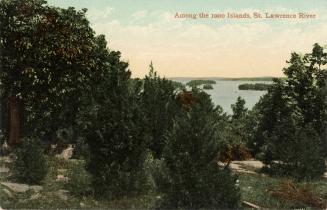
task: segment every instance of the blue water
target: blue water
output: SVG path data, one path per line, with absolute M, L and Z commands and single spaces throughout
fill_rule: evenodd
M 238 90 L 238 86 L 241 84 L 247 83 L 251 84 L 258 83 L 264 83 L 269 84 L 272 82 L 268 81 L 237 81 L 219 80 L 215 80 L 217 84 L 213 84 L 213 89 L 209 90 L 205 90 L 211 97 L 211 98 L 215 105 L 220 105 L 224 110 L 226 112 L 230 114 L 232 113 L 231 104 L 234 104 L 236 101 L 238 96 L 242 97 L 246 102 L 245 106 L 250 109 L 252 109 L 255 104 L 259 101 L 260 97 L 264 95 L 267 91 L 240 90 Z M 181 79 L 177 79 L 175 80 L 181 82 L 184 84 L 191 80 Z

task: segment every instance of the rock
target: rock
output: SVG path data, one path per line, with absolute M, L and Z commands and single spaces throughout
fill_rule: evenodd
M 85 208 L 87 206 L 82 202 L 79 203 L 79 204 L 81 208 Z
M 54 193 L 61 199 L 66 201 L 67 199 L 68 201 L 68 194 L 67 196 L 68 192 L 67 190 L 58 190 L 58 191 Z
M 25 192 L 29 190 L 29 186 L 25 184 L 12 183 L 8 182 L 1 182 L 0 184 L 7 187 L 8 188 L 12 191 L 15 192 L 20 193 Z
M 42 186 L 34 185 L 33 186 L 29 186 L 30 189 L 36 191 L 34 192 L 38 192 L 42 190 L 44 188 Z
M 66 159 L 70 159 L 72 156 L 74 148 L 73 148 L 71 144 L 70 144 L 67 149 L 63 150 L 61 154 L 57 155 L 56 156 L 56 157 Z
M 7 189 L 2 189 L 4 193 L 5 191 L 6 195 L 10 198 L 13 198 L 14 197 L 12 193 Z
M 13 159 L 9 156 L 2 156 L 4 157 L 0 157 L 1 162 L 8 163 L 12 163 L 13 161 Z
M 57 175 L 57 177 L 56 181 L 68 181 L 68 177 L 66 177 L 63 175 Z
M 35 193 L 37 194 L 33 194 L 29 199 L 30 200 L 35 200 L 41 197 L 41 194 L 39 193 Z
M 1 185 L 8 187 L 11 191 L 19 193 L 21 193 L 25 192 L 29 190 L 35 190 L 33 191 L 38 192 L 42 190 L 44 188 L 41 186 L 36 185 L 30 186 L 26 184 L 13 183 L 7 182 L 1 182 Z
M 9 168 L 2 166 L 0 166 L 0 173 L 5 173 L 9 172 Z

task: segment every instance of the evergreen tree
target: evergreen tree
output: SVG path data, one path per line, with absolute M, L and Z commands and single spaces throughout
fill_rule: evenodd
M 94 79 L 99 79 L 89 91 L 89 103 L 85 102 L 85 109 L 80 119 L 81 127 L 84 127 L 85 135 L 90 151 L 90 156 L 87 168 L 93 177 L 93 186 L 96 193 L 111 198 L 128 195 L 148 190 L 147 182 L 147 178 L 144 173 L 144 163 L 147 155 L 146 150 L 149 144 L 145 141 L 142 120 L 143 116 L 139 105 L 141 84 L 139 81 L 132 81 L 130 78 L 131 73 L 128 69 L 128 64 L 120 60 L 120 52 L 110 51 L 106 48 L 106 42 L 103 36 L 98 39 L 99 47 L 98 51 L 103 57 L 103 62 L 102 67 Z
M 161 189 L 165 195 L 160 207 L 167 208 L 188 208 L 192 209 L 205 208 L 233 208 L 237 207 L 240 197 L 239 190 L 236 184 L 236 178 L 228 168 L 221 168 L 217 163 L 219 152 L 219 146 L 223 140 L 220 135 L 222 128 L 221 122 L 222 116 L 221 109 L 214 107 L 209 96 L 206 93 L 193 90 L 191 94 L 194 98 L 194 102 L 185 107 L 184 110 L 178 115 L 173 128 L 167 137 L 168 144 L 163 155 L 166 165 L 170 182 L 167 188 Z
M 144 124 L 146 128 L 147 136 L 150 142 L 150 148 L 155 158 L 160 158 L 165 144 L 164 136 L 172 127 L 174 117 L 179 110 L 175 99 L 175 88 L 172 82 L 164 78 L 160 78 L 154 68 L 152 61 L 149 67 L 149 75 L 145 76 L 144 80 L 142 96 L 142 101 L 143 111 L 145 118 Z
M 243 117 L 244 117 L 247 111 L 247 108 L 245 108 L 245 100 L 243 99 L 239 96 L 237 99 L 236 103 L 231 105 L 232 110 L 233 112 L 232 119 L 234 120 L 238 120 Z

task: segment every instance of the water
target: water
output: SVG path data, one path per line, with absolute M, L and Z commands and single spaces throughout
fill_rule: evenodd
M 220 105 L 224 110 L 226 112 L 230 114 L 232 113 L 231 104 L 234 104 L 236 101 L 238 96 L 242 97 L 246 102 L 245 106 L 250 109 L 252 109 L 255 104 L 259 101 L 260 97 L 264 95 L 267 91 L 242 90 L 239 90 L 238 87 L 241 84 L 247 83 L 251 84 L 258 83 L 263 83 L 270 84 L 273 82 L 269 81 L 237 81 L 219 80 L 215 80 L 217 84 L 213 84 L 213 89 L 209 90 L 205 90 L 211 97 L 211 98 L 215 105 Z M 175 81 L 182 82 L 180 83 L 186 84 L 191 79 L 176 79 Z

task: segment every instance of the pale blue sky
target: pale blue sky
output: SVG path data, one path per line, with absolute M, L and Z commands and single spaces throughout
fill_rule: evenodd
M 298 51 L 305 52 L 309 51 L 315 42 L 327 45 L 327 28 L 326 24 L 327 16 L 327 0 L 219 0 L 92 0 L 47 0 L 50 5 L 66 8 L 72 6 L 78 9 L 88 8 L 88 17 L 94 30 L 98 33 L 105 34 L 109 42 L 109 49 L 120 50 L 124 60 L 129 61 L 133 76 L 142 77 L 147 73 L 149 64 L 152 59 L 156 69 L 162 76 L 225 76 L 229 77 L 246 76 L 281 76 L 281 70 L 292 51 Z M 238 20 L 226 19 L 222 20 L 206 19 L 200 20 L 182 19 L 174 19 L 175 12 L 184 13 L 224 13 L 231 12 L 242 13 L 247 12 L 251 14 L 255 12 L 266 13 L 295 13 L 302 12 L 316 14 L 317 18 L 306 20 L 280 20 L 260 19 Z

